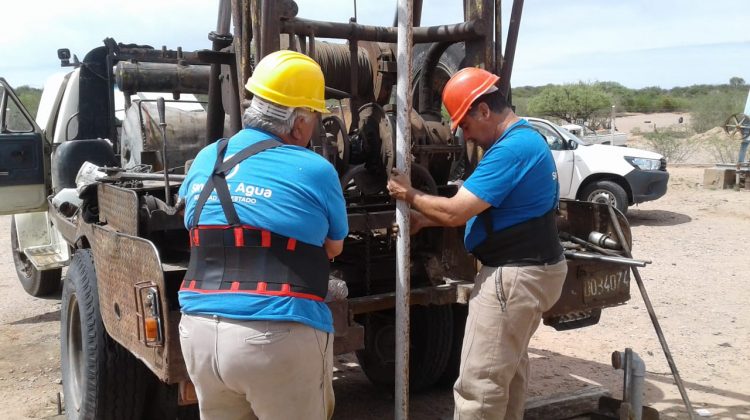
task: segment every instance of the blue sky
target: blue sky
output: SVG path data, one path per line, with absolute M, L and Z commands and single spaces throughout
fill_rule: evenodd
M 732 76 L 739 76 L 750 82 L 750 8 L 747 0 L 624 0 L 526 0 L 523 15 L 512 82 L 514 86 L 603 81 L 615 81 L 632 88 L 651 86 L 665 87 L 726 83 Z M 40 88 L 49 75 L 61 70 L 56 55 L 57 48 L 67 47 L 81 58 L 91 49 L 101 45 L 104 37 L 112 37 L 119 42 L 144 44 L 189 50 L 211 47 L 206 35 L 216 26 L 217 0 L 131 0 L 127 1 L 40 0 L 20 2 L 5 2 L 2 8 L 3 24 L 0 39 L 0 75 L 16 86 L 27 84 Z M 297 0 L 302 18 L 346 22 L 354 13 L 353 0 Z M 461 0 L 424 0 L 423 26 L 462 21 Z M 393 22 L 396 0 L 358 0 L 358 18 L 361 23 L 387 25 Z M 506 21 L 510 14 L 511 0 L 505 0 L 503 14 Z

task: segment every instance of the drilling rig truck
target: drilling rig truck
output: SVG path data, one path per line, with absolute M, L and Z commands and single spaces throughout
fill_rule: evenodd
M 251 96 L 243 87 L 259 58 L 279 49 L 297 50 L 317 60 L 325 73 L 327 102 L 334 112 L 323 117 L 309 147 L 326 158 L 337 170 L 346 202 L 350 230 L 341 256 L 332 261 L 331 279 L 346 284 L 348 297 L 327 302 L 334 316 L 336 354 L 355 352 L 364 374 L 375 384 L 391 387 L 394 381 L 395 204 L 386 191 L 386 178 L 395 161 L 396 28 L 303 19 L 292 0 L 219 0 L 216 30 L 209 33 L 206 48 L 197 50 L 119 43 L 109 37 L 80 61 L 66 49 L 58 50 L 58 59 L 72 70 L 46 85 L 36 119 L 26 111 L 9 84 L 0 78 L 0 214 L 14 214 L 11 232 L 15 267 L 24 289 L 36 297 L 62 290 L 61 321 L 61 364 L 67 418 L 197 418 L 195 394 L 184 366 L 177 327 L 181 316 L 177 296 L 190 256 L 188 232 L 175 205 L 177 190 L 192 159 L 203 146 L 241 130 L 241 116 Z M 503 52 L 499 0 L 464 0 L 464 21 L 451 25 L 420 27 L 422 1 L 414 0 L 413 108 L 410 112 L 413 185 L 429 193 L 451 197 L 476 164 L 481 154 L 454 131 L 441 111 L 441 90 L 452 74 L 462 67 L 479 66 L 498 73 L 508 93 L 523 1 L 515 0 Z M 410 385 L 415 391 L 455 381 L 469 296 L 478 264 L 463 248 L 461 228 L 429 228 L 411 238 L 411 334 Z M 594 238 L 614 237 L 614 226 L 607 205 L 562 199 L 557 222 L 568 256 L 568 274 L 560 301 L 544 315 L 544 323 L 560 330 L 597 324 L 603 308 L 623 304 L 630 298 L 628 267 L 618 260 L 616 245 L 603 256 Z M 628 241 L 631 234 L 623 214 L 615 213 Z M 167 97 L 164 115 L 159 115 L 158 97 Z M 91 183 L 80 183 L 83 172 L 96 176 Z

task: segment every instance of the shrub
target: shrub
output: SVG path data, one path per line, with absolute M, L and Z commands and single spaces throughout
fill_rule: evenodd
M 738 158 L 740 142 L 726 135 L 712 135 L 704 140 L 712 156 L 717 163 L 736 163 Z
M 650 133 L 644 133 L 643 135 L 651 149 L 662 155 L 670 162 L 683 162 L 688 158 L 695 148 L 697 142 L 688 138 L 689 132 L 682 130 L 677 130 L 673 128 L 660 129 Z
M 691 111 L 691 123 L 692 127 L 696 132 L 701 133 L 718 126 L 722 126 L 728 117 L 735 113 L 741 112 L 743 108 L 745 95 L 748 94 L 742 89 L 735 89 L 723 92 L 717 91 L 711 92 L 701 97 L 695 99 Z

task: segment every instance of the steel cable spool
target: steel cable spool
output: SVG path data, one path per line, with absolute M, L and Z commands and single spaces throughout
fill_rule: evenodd
M 351 79 L 351 62 L 348 44 L 332 44 L 324 42 L 315 42 L 315 55 L 313 58 L 321 67 L 325 76 L 326 85 L 335 89 L 351 93 L 350 79 Z M 370 97 L 373 93 L 373 70 L 368 53 L 363 48 L 359 48 L 357 63 L 359 75 L 358 80 L 358 96 L 363 97 Z
M 364 137 L 364 145 L 366 157 L 366 165 L 368 169 L 387 178 L 388 174 L 395 165 L 395 125 L 391 118 L 381 106 L 374 102 L 370 102 L 362 106 L 358 109 L 359 121 L 358 131 L 360 135 Z

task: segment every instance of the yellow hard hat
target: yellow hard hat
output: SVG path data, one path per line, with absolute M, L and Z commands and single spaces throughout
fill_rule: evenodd
M 280 105 L 292 108 L 301 107 L 324 113 L 328 112 L 325 106 L 325 99 L 324 95 L 325 87 L 324 75 L 319 65 L 311 58 L 303 54 L 288 50 L 280 50 L 266 56 L 257 64 L 252 75 L 246 83 L 245 88 L 255 95 L 267 101 Z

